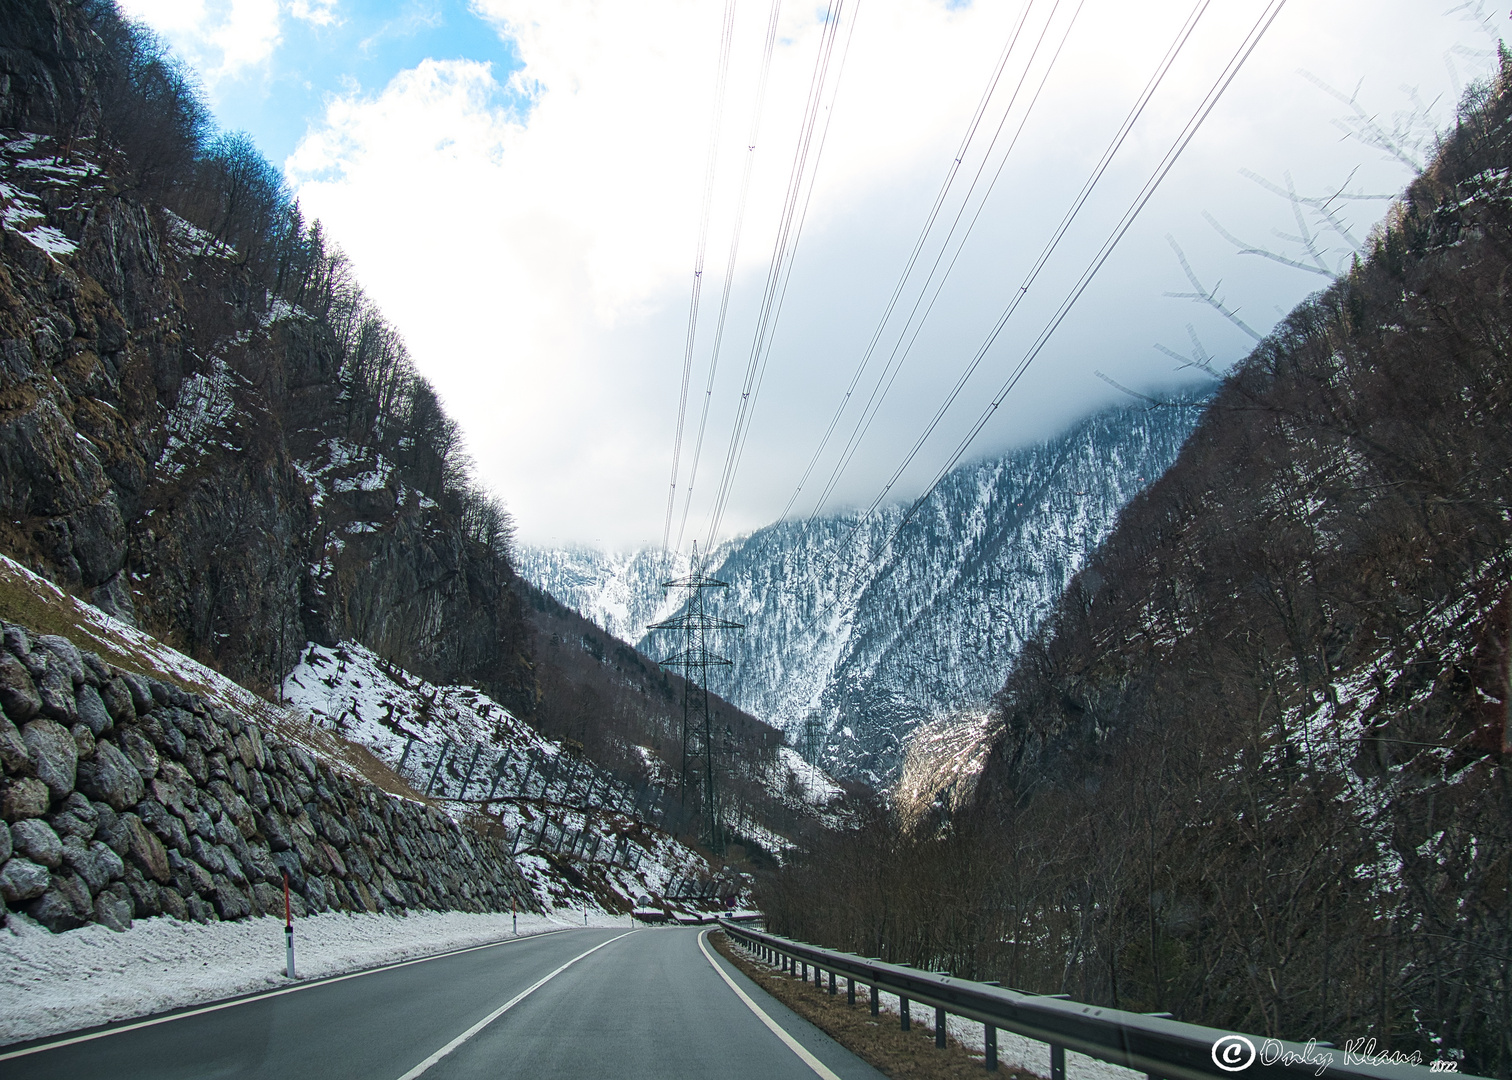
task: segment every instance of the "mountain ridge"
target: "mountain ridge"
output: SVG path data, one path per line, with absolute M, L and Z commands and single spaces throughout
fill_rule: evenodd
M 954 712 L 984 707 L 1001 686 L 1009 665 L 1086 556 L 1104 538 L 1122 507 L 1166 468 L 1201 413 L 1201 397 L 1188 393 L 1165 408 L 1121 405 L 1084 417 L 1058 436 L 953 470 L 905 523 L 906 506 L 888 505 L 866 520 L 852 512 L 777 523 L 719 544 L 704 564 L 712 576 L 729 582 L 728 595 L 713 601 L 718 612 L 747 626 L 721 640 L 719 650 L 734 661 L 729 673 L 712 677 L 710 686 L 727 699 L 787 732 L 833 771 L 883 787 L 901 768 L 907 738 L 920 725 Z M 686 560 L 655 549 L 606 553 L 582 546 L 556 550 L 522 546 L 517 559 L 522 576 L 653 656 L 667 651 L 645 627 L 676 612 L 676 600 L 661 594 L 658 583 L 686 570 Z

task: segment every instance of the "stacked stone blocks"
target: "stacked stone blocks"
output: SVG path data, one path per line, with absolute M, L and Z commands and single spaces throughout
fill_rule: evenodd
M 356 911 L 538 909 L 505 844 L 462 827 L 430 806 L 388 795 L 364 781 L 350 779 L 299 747 L 262 733 L 258 727 L 171 684 L 114 668 L 60 636 L 34 635 L 23 627 L 4 623 L 0 653 L 0 894 L 9 910 L 25 912 L 56 933 L 95 922 L 122 931 L 136 918 L 164 915 L 201 921 L 283 913 L 285 875 L 296 915 L 333 909 Z

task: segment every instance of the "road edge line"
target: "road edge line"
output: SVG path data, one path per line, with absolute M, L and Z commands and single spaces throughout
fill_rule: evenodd
M 718 963 L 707 947 L 706 940 L 710 931 L 706 930 L 699 934 L 699 946 L 711 966 L 757 1017 L 791 1050 L 823 1080 L 842 1080 L 837 1074 L 826 1066 L 796 1040 L 775 1020 L 760 1007 L 731 977 Z
M 576 956 L 542 978 L 498 1008 L 398 1078 L 398 1080 L 415 1080 L 480 1032 L 495 1020 L 574 964 L 602 948 L 639 931 L 630 930 L 595 946 Z
M 324 977 L 277 989 L 258 992 L 202 1006 L 192 1006 L 170 1014 L 123 1022 L 117 1025 L 84 1034 L 68 1036 L 29 1047 L 0 1053 L 0 1062 L 144 1028 L 205 1014 L 284 995 L 416 964 L 572 931 L 577 927 L 564 927 L 537 933 L 518 936 L 390 963 L 338 975 Z

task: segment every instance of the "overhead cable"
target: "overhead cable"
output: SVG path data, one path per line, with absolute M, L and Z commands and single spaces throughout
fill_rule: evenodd
M 682 375 L 674 442 L 674 449 L 662 544 L 663 549 L 667 548 L 675 502 L 694 353 L 705 254 L 706 250 L 719 144 L 733 33 L 736 0 L 726 0 L 723 19 L 710 134 L 706 156 L 701 214 L 697 243 Z
M 929 284 L 938 270 L 982 173 L 990 159 L 991 147 L 980 165 L 972 186 L 961 206 L 898 338 L 837 462 L 809 517 L 809 523 L 818 515 L 853 458 L 894 383 L 935 305 L 1012 154 L 1071 34 L 1086 0 L 1079 0 L 1004 153 L 966 228 L 956 243 L 954 252 L 921 314 L 920 308 Z M 1014 95 L 1015 100 L 1048 33 L 1054 14 L 1053 9 L 1045 24 Z M 1012 109 L 1011 101 L 993 141 L 994 147 Z M 913 335 L 907 334 L 910 324 L 914 327 Z
M 1050 340 L 1181 156 L 1278 16 L 1287 0 L 1270 0 L 1177 137 L 1058 308 L 944 464 L 890 532 L 888 538 L 865 561 L 869 563 L 885 551 L 969 449 L 969 447 Z M 1002 319 L 983 346 L 989 348 L 1006 321 Z M 904 469 L 918 452 L 919 442 L 904 461 Z M 842 545 L 859 530 L 860 521 Z M 868 514 L 880 504 L 880 498 L 873 502 Z
M 841 544 L 842 549 L 855 534 L 863 520 L 879 507 L 941 421 L 985 357 L 988 350 L 1016 310 L 1083 208 L 1187 42 L 1212 0 L 1198 0 L 1164 55 L 1065 213 L 1020 286 L 1016 289 L 985 340 L 962 371 L 948 395 L 904 459 Z M 832 476 L 828 491 L 838 479 L 838 475 Z
M 756 98 L 750 125 L 743 171 L 732 236 L 727 259 L 721 301 L 698 427 L 675 550 L 680 549 L 701 455 L 727 316 L 755 154 L 775 45 L 782 0 L 771 0 Z
M 837 409 L 787 505 L 777 519 L 782 520 L 787 517 L 818 462 L 865 370 L 919 257 L 963 162 L 1016 45 L 1035 0 L 1027 0 L 998 58 L 954 157 L 885 308 Z
M 727 505 L 747 427 L 755 404 L 766 345 L 775 329 L 782 289 L 784 262 L 795 252 L 797 236 L 793 228 L 823 96 L 823 91 L 845 0 L 834 0 L 827 10 L 799 139 L 790 173 L 777 235 L 774 241 L 761 307 L 720 483 L 713 502 L 707 546 L 712 546 Z

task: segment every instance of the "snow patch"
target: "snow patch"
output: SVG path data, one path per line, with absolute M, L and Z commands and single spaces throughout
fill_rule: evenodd
M 7 1005 L 0 1013 L 0 1045 L 32 1039 L 291 985 L 284 975 L 284 922 L 274 916 L 204 924 L 180 922 L 166 916 L 136 921 L 127 931 L 115 933 L 97 924 L 55 935 L 24 915 L 10 914 L 0 935 L 0 997 Z M 510 913 L 424 912 L 403 915 L 329 912 L 298 920 L 295 925 L 296 967 L 303 982 L 515 937 Z M 558 915 L 520 914 L 519 937 L 585 925 L 580 911 Z M 629 919 L 589 912 L 589 926 L 627 926 Z

